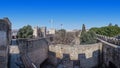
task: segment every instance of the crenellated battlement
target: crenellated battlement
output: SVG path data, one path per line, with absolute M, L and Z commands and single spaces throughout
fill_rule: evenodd
M 117 45 L 120 45 L 120 39 L 118 39 L 114 37 L 110 37 L 102 35 L 98 35 L 97 33 L 97 36 L 98 38 L 110 43 Z

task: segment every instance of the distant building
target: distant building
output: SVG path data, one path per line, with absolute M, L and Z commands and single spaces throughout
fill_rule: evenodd
M 19 38 L 17 36 L 18 30 L 12 30 L 12 39 L 14 39 Z
M 0 19 L 0 68 L 7 68 L 8 64 L 7 65 L 8 61 L 8 48 L 11 42 L 11 23 L 8 18 L 2 18 L 4 19 Z
M 42 35 L 40 35 L 41 32 L 39 27 L 37 26 L 33 28 L 33 36 L 34 38 L 38 38 Z
M 48 30 L 48 34 L 55 34 L 55 32 L 56 30 L 51 28 L 51 29 Z
M 36 38 L 45 37 L 46 35 L 46 27 L 39 27 L 37 26 L 33 28 L 33 37 Z
M 42 37 L 46 37 L 46 32 L 47 28 L 45 27 L 40 27 L 41 32 L 42 34 L 41 33 Z

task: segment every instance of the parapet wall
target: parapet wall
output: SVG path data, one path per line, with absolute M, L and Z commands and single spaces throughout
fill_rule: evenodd
M 39 68 L 40 64 L 45 60 L 48 59 L 48 62 L 53 65 L 57 67 L 54 68 L 56 68 L 62 65 L 68 68 L 73 68 L 77 66 L 77 67 L 82 68 L 90 68 L 95 67 L 97 68 L 99 65 L 104 64 L 106 65 L 104 66 L 115 68 L 120 68 L 120 62 L 119 64 L 120 58 L 120 46 L 112 44 L 109 43 L 103 40 L 99 39 L 98 39 L 101 43 L 92 44 L 88 45 L 62 45 L 64 44 L 50 45 L 48 47 L 48 43 L 44 38 L 42 39 L 35 39 L 31 40 L 25 39 L 19 39 L 19 45 L 20 51 L 23 56 L 26 55 L 27 55 L 32 63 L 33 63 Z M 48 52 L 49 50 L 49 54 Z
M 25 56 L 23 55 L 27 55 L 29 59 L 31 62 L 32 63 L 33 63 L 39 68 L 41 63 L 46 59 L 47 59 L 48 55 L 48 45 L 47 41 L 43 38 L 44 39 L 30 39 L 32 40 L 24 39 L 19 39 L 19 46 L 21 54 L 21 55 Z
M 11 39 L 11 24 L 8 18 L 3 18 L 5 19 L 0 19 L 0 68 L 8 68 L 7 64 L 8 66 L 8 49 Z
M 107 67 L 114 68 L 120 68 L 120 46 L 119 45 L 115 45 L 107 42 L 100 39 L 99 40 L 101 43 L 102 41 L 103 51 L 103 65 L 104 63 Z
M 110 43 L 117 45 L 120 45 L 120 39 L 114 37 L 110 37 L 102 35 L 98 35 L 97 33 L 97 36 L 98 38 Z
M 74 46 L 66 45 L 59 44 L 57 45 L 50 45 L 49 48 L 50 53 L 54 53 L 55 54 L 50 54 L 49 57 L 51 63 L 58 65 L 58 63 L 59 63 L 64 59 L 65 55 L 68 55 L 70 59 L 72 62 L 73 63 L 67 64 L 72 66 L 74 66 L 72 67 L 76 66 L 76 65 L 82 68 L 89 68 L 98 66 L 100 63 L 100 61 L 101 57 L 100 57 L 102 53 L 101 50 L 102 52 L 101 48 L 102 50 L 102 44 L 100 43 L 95 43 L 97 44 L 85 45 L 72 45 Z M 77 65 L 76 63 L 76 62 L 73 61 L 77 61 Z M 57 59 L 61 59 L 61 61 L 59 60 Z

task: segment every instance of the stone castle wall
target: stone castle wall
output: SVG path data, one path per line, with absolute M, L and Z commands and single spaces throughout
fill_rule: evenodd
M 0 68 L 7 68 L 8 60 L 8 49 L 11 39 L 11 24 L 8 18 L 3 18 L 5 19 L 0 19 Z
M 24 39 L 19 39 L 18 43 L 19 41 L 19 46 L 21 55 L 24 55 L 22 56 L 26 55 L 29 57 L 27 58 L 31 58 L 28 60 L 32 61 L 29 63 L 33 63 L 39 68 L 41 63 L 46 59 L 47 59 L 48 55 L 48 46 L 47 42 L 44 38 L 42 39 L 30 39 L 32 40 Z
M 101 43 L 92 44 L 88 45 L 65 45 L 61 44 L 53 45 L 49 45 L 49 49 L 48 46 L 47 42 L 48 43 L 45 39 L 35 39 L 31 40 L 25 39 L 19 39 L 19 41 L 20 45 L 19 43 L 20 50 L 22 55 L 28 55 L 32 63 L 34 63 L 38 68 L 39 66 L 44 60 L 48 59 L 48 62 L 53 65 L 57 67 L 61 66 L 62 65 L 64 67 L 72 68 L 78 66 L 76 67 L 83 68 L 87 68 L 98 67 L 98 66 L 103 64 L 108 67 L 111 67 L 112 64 L 113 68 L 120 68 L 120 62 L 119 64 L 120 58 L 120 46 L 119 46 L 112 44 L 109 43 L 103 40 L 99 39 L 98 39 Z M 49 50 L 49 54 L 48 52 Z
M 103 50 L 102 48 L 103 54 L 103 58 L 102 61 L 103 59 L 103 64 L 104 64 L 108 67 L 116 68 L 120 68 L 120 61 L 119 63 L 120 59 L 120 46 L 109 43 L 100 39 L 98 40 L 103 43 L 102 44 L 103 48 L 102 46 Z
M 66 65 L 76 66 L 76 65 L 82 68 L 89 68 L 97 66 L 101 63 L 100 62 L 101 57 L 100 57 L 102 53 L 101 54 L 102 44 L 100 43 L 96 43 L 98 44 L 84 45 L 76 45 L 72 46 L 68 45 L 60 45 L 62 44 L 55 45 L 51 45 L 49 46 L 49 50 L 51 54 L 49 54 L 49 61 L 55 65 L 57 65 L 61 62 L 62 62 L 63 59 L 64 61 L 64 56 L 67 55 L 70 57 L 67 57 L 71 59 L 69 60 L 71 61 L 66 63 L 70 63 L 69 64 Z M 64 63 L 65 62 L 61 63 L 64 64 Z M 69 62 L 72 62 L 72 65 L 71 63 Z M 64 66 L 66 66 L 65 64 Z M 62 60 L 59 60 L 60 59 Z
M 102 35 L 98 35 L 97 33 L 97 36 L 98 38 L 110 43 L 117 45 L 120 45 L 120 39 L 119 39 L 115 37 L 110 37 Z

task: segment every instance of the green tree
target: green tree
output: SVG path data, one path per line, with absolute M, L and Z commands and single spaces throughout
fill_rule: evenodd
M 113 26 L 119 27 L 118 24 L 116 24 Z
M 75 37 L 74 38 L 75 34 L 74 32 L 66 32 L 66 30 L 65 29 L 61 29 L 57 31 L 56 32 L 56 33 L 54 37 L 54 43 L 59 44 L 69 44 L 73 41 Z
M 63 44 L 65 39 L 66 34 L 66 30 L 64 29 L 63 29 L 56 31 L 56 33 L 54 39 L 55 43 L 59 44 L 57 43 L 62 44 Z
M 17 33 L 18 38 L 32 38 L 33 32 L 33 30 L 31 26 L 30 25 L 26 25 L 28 26 L 25 26 L 19 29 L 18 34 Z
M 92 30 L 93 31 L 97 34 L 108 36 L 113 37 L 120 34 L 120 27 L 114 26 L 104 26 L 106 27 L 95 28 L 91 28 L 90 31 Z
M 111 24 L 110 22 L 108 26 L 112 26 L 112 22 Z
M 95 32 L 91 30 L 91 31 L 86 32 L 85 27 L 85 25 L 83 25 L 81 34 L 80 39 L 80 43 L 83 44 L 91 44 L 96 43 L 96 36 Z M 94 28 L 93 28 L 93 30 L 98 30 Z
M 59 35 L 63 38 L 65 37 L 66 31 L 65 29 L 60 29 L 62 30 L 58 30 Z
M 86 32 L 86 28 L 84 23 L 82 26 L 82 32 Z
M 89 32 L 85 32 L 81 34 L 80 39 L 80 43 L 83 44 L 92 44 L 96 43 L 97 39 L 96 41 L 96 35 L 94 31 L 87 31 Z

